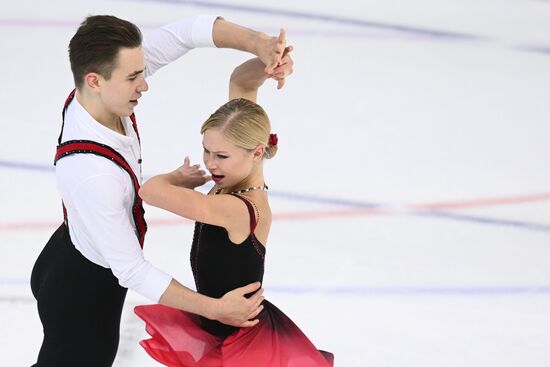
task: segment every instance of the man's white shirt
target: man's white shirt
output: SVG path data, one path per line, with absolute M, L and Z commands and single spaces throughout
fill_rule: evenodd
M 108 159 L 92 154 L 76 154 L 65 157 L 57 162 L 56 169 L 57 186 L 66 208 L 71 239 L 76 248 L 90 261 L 105 268 L 110 268 L 118 279 L 121 286 L 131 289 L 157 303 L 173 278 L 146 260 L 138 241 L 136 228 L 132 214 L 132 208 L 135 197 L 133 184 L 127 172 Z M 182 19 L 155 30 L 144 36 L 143 45 L 146 65 L 145 76 L 153 75 L 157 70 L 182 56 L 192 49 L 199 47 L 215 47 L 212 36 L 213 26 L 216 16 L 199 15 Z M 66 112 L 62 142 L 73 140 L 90 140 L 110 146 L 123 156 L 141 183 L 140 148 L 137 136 L 128 117 L 121 118 L 126 135 L 122 135 L 107 128 L 95 120 L 74 97 Z

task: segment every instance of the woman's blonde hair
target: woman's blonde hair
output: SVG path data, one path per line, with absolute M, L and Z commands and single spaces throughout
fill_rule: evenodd
M 270 139 L 271 127 L 269 119 L 263 108 L 257 104 L 249 100 L 242 98 L 238 98 L 225 103 L 204 122 L 201 128 L 201 134 L 210 129 L 219 129 L 228 141 L 241 148 L 251 151 L 261 145 L 265 146 L 265 152 L 264 157 L 268 159 L 273 158 L 277 151 L 277 143 Z

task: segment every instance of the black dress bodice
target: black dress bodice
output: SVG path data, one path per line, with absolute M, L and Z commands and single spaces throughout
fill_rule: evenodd
M 242 243 L 236 244 L 231 241 L 225 228 L 218 226 L 196 222 L 190 259 L 196 286 L 199 293 L 215 298 L 219 298 L 229 291 L 258 281 L 263 282 L 265 247 L 255 238 L 254 231 L 256 224 L 256 218 L 253 206 L 248 200 L 238 195 L 234 195 L 242 200 L 246 204 L 250 214 L 251 233 Z M 215 321 L 202 318 L 202 323 L 205 329 L 213 334 L 220 336 L 227 336 L 237 329 Z

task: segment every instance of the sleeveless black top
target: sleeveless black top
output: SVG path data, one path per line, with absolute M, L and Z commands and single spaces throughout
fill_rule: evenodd
M 245 197 L 233 194 L 246 204 L 250 217 L 250 235 L 240 244 L 236 244 L 231 241 L 225 228 L 218 226 L 196 222 L 190 258 L 191 264 L 196 286 L 198 292 L 211 297 L 219 298 L 229 291 L 249 284 L 258 281 L 262 282 L 264 271 L 265 247 L 255 238 L 254 231 L 257 224 L 257 220 L 253 203 Z M 201 324 L 206 330 L 215 335 L 225 337 L 234 332 L 237 328 L 223 324 L 217 321 L 201 318 Z

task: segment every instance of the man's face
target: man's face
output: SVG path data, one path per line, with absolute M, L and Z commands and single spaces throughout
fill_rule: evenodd
M 144 77 L 145 63 L 143 50 L 140 46 L 136 48 L 123 48 L 119 50 L 115 68 L 112 72 L 110 80 L 101 79 L 101 84 L 100 97 L 107 113 L 117 116 L 128 116 L 132 114 L 143 92 L 148 91 L 148 85 Z

